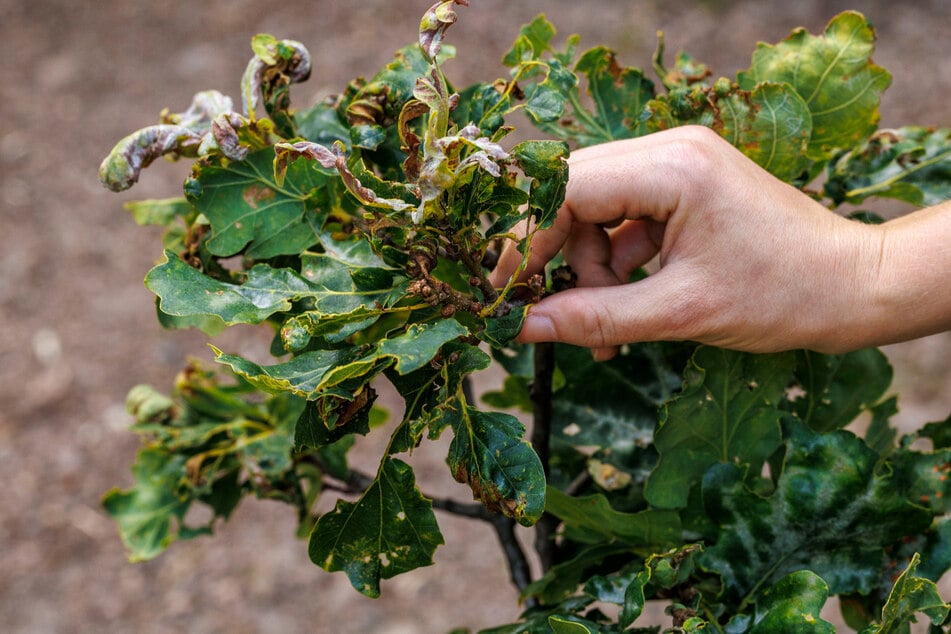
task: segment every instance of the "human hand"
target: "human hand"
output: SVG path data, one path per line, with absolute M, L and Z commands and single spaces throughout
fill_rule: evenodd
M 619 344 L 651 340 L 691 340 L 734 349 L 763 352 L 805 347 L 830 352 L 863 347 L 866 335 L 851 322 L 864 308 L 879 265 L 882 239 L 876 228 L 844 219 L 791 186 L 773 177 L 712 131 L 702 127 L 681 127 L 639 138 L 582 149 L 572 154 L 565 202 L 551 228 L 534 235 L 528 265 L 521 279 L 539 271 L 560 249 L 578 277 L 577 288 L 551 295 L 530 308 L 517 342 L 557 341 L 593 348 L 597 359 L 610 358 Z M 513 249 L 503 252 L 492 280 L 499 287 L 517 270 L 521 255 Z M 642 281 L 626 283 L 631 273 L 660 253 L 660 270 Z

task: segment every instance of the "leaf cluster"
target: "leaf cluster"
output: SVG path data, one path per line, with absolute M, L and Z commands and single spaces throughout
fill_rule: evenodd
M 672 632 L 831 632 L 818 613 L 830 595 L 839 595 L 848 623 L 867 632 L 903 632 L 920 611 L 937 627 L 949 616 L 933 582 L 951 565 L 947 516 L 950 419 L 899 439 L 889 420 L 898 407 L 888 392 L 892 368 L 877 349 L 836 356 L 803 351 L 755 356 L 682 342 L 629 345 L 611 362 L 594 363 L 587 351 L 556 345 L 548 356 L 512 343 L 527 305 L 571 280 L 563 269 L 522 281 L 533 233 L 550 226 L 564 198 L 569 149 L 695 123 L 712 128 L 768 171 L 833 206 L 881 195 L 924 205 L 949 197 L 951 132 L 917 127 L 877 131 L 879 99 L 891 76 L 871 61 L 875 31 L 858 12 L 841 13 L 817 36 L 798 28 L 776 45 L 759 44 L 748 68 L 733 78 L 714 78 L 709 68 L 683 52 L 667 68 L 662 37 L 652 63 L 656 82 L 601 45 L 581 52 L 576 35 L 555 49 L 555 29 L 542 15 L 523 28 L 503 60 L 508 77 L 457 89 L 441 70 L 455 51 L 444 42 L 464 0 L 434 3 L 421 20 L 418 40 L 370 79 L 356 78 L 339 94 L 304 109 L 292 108 L 289 87 L 311 75 L 311 58 L 301 43 L 258 34 L 241 86 L 241 112 L 219 92 L 198 93 L 191 106 L 121 140 L 102 164 L 99 176 L 111 190 L 127 189 L 158 156 L 195 159 L 181 197 L 129 204 L 137 223 L 165 226 L 162 260 L 145 277 L 164 327 L 201 329 L 212 335 L 235 324 L 258 324 L 272 331 L 274 363 L 264 364 L 215 349 L 222 375 L 192 365 L 182 373 L 170 397 L 141 386 L 128 401 L 144 443 L 133 467 L 134 485 L 105 496 L 133 560 L 153 558 L 175 540 L 207 533 L 247 495 L 279 499 L 296 507 L 312 562 L 329 571 L 343 571 L 358 592 L 378 597 L 381 580 L 429 564 L 442 539 L 434 508 L 488 520 L 505 540 L 513 523 L 539 526 L 547 563 L 540 578 L 518 583 L 528 609 L 520 621 L 493 632 L 659 631 L 635 625 L 648 599 L 667 600 Z M 422 493 L 404 454 L 447 431 L 453 435 L 446 459 L 451 477 L 468 486 L 478 506 L 431 499 Z M 372 432 L 390 436 L 375 473 L 360 473 L 346 462 L 354 437 Z M 494 363 L 506 371 L 505 385 L 476 402 L 466 377 Z M 506 117 L 521 109 L 547 138 L 509 145 Z M 389 381 L 404 399 L 404 412 L 388 425 L 376 403 L 378 381 Z M 522 254 L 522 266 L 499 288 L 487 276 L 503 247 Z M 344 493 L 332 511 L 316 515 L 314 501 L 327 492 Z M 534 448 L 519 418 L 503 409 L 535 412 Z M 187 513 L 197 503 L 210 507 L 212 519 L 194 526 Z M 522 556 L 514 539 L 505 542 L 514 578 Z M 871 420 L 864 434 L 854 430 L 859 417 Z

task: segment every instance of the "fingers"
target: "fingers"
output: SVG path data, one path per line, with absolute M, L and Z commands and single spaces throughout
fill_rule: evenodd
M 676 295 L 676 283 L 672 284 L 665 271 L 633 284 L 588 288 L 576 288 L 549 296 L 529 309 L 522 329 L 517 339 L 521 343 L 557 341 L 601 350 L 596 354 L 596 358 L 607 358 L 612 348 L 623 344 L 649 340 L 682 339 L 687 331 L 682 324 L 676 322 L 677 311 L 672 309 L 671 295 Z
M 530 256 L 524 277 L 540 271 L 546 262 L 556 255 L 579 225 L 611 226 L 623 220 L 651 219 L 656 223 L 665 223 L 678 208 L 684 192 L 691 191 L 705 172 L 701 167 L 732 147 L 707 128 L 687 126 L 634 139 L 612 142 L 575 151 L 569 159 L 569 179 L 564 203 L 551 228 L 537 233 L 532 240 Z M 516 271 L 522 255 L 514 248 L 506 248 L 492 276 L 493 284 L 501 285 Z M 642 256 L 624 260 L 624 266 Z

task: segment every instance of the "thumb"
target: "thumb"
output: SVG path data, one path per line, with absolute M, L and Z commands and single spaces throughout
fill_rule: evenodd
M 663 271 L 636 283 L 616 286 L 575 288 L 549 296 L 528 310 L 522 329 L 516 340 L 521 343 L 553 341 L 597 349 L 644 341 L 685 339 L 683 311 L 678 310 L 677 306 L 683 306 L 684 293 L 679 293 L 667 274 Z

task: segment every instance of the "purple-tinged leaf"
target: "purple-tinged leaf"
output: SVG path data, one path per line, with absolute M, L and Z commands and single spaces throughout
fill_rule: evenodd
M 445 0 L 434 4 L 426 12 L 421 20 L 419 30 L 419 44 L 423 51 L 431 60 L 438 55 L 445 32 L 458 19 L 453 5 L 459 5 L 468 6 L 468 0 Z
M 104 186 L 115 192 L 126 190 L 138 181 L 142 170 L 158 158 L 168 154 L 187 155 L 194 155 L 202 141 L 201 136 L 189 129 L 178 125 L 161 124 L 144 128 L 120 140 L 101 164 L 99 170 L 99 178 Z

